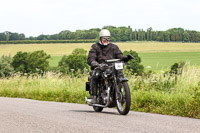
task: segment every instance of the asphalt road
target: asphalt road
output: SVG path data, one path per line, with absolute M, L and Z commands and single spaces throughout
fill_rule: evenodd
M 90 133 L 97 132 L 101 133 L 105 132 L 126 133 L 200 133 L 200 119 L 195 119 L 182 117 L 161 115 L 158 114 L 144 113 L 130 111 L 128 115 L 124 116 L 120 115 L 119 114 L 116 109 L 112 109 L 106 108 L 100 113 L 94 112 L 92 107 L 86 105 L 66 103 L 38 101 L 34 100 L 14 98 L 4 98 L 0 97 L 0 133 L 66 133 Z

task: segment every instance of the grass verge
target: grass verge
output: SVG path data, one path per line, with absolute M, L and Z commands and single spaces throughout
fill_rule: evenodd
M 130 85 L 132 99 L 131 103 L 131 110 L 137 111 L 157 113 L 171 115 L 185 116 L 187 117 L 200 118 L 200 73 L 199 68 L 191 66 L 186 66 L 183 71 L 182 75 L 171 75 L 159 73 L 139 77 L 131 76 L 127 75 L 129 79 L 129 87 Z M 78 78 L 68 76 L 60 78 L 60 75 L 56 74 L 49 73 L 44 77 L 35 77 L 31 78 L 21 77 L 16 76 L 10 79 L 0 79 L 0 96 L 5 97 L 13 97 L 34 99 L 38 100 L 53 101 L 62 102 L 77 103 L 84 104 L 84 97 L 90 95 L 85 90 L 85 83 L 87 80 L 87 75 L 83 75 L 82 77 Z

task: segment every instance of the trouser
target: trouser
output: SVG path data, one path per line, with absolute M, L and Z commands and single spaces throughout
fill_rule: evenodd
M 98 69 L 96 70 L 92 70 L 91 73 L 91 83 L 90 87 L 91 85 L 90 89 L 91 87 L 90 94 L 93 96 L 97 96 L 98 86 L 99 80 L 101 79 L 102 71 Z M 117 76 L 120 77 L 124 77 L 122 70 L 117 70 Z

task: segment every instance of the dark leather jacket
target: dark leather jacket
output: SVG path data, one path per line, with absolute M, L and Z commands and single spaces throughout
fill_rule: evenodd
M 93 66 L 91 66 L 91 62 L 93 61 L 97 61 L 100 64 L 105 62 L 105 60 L 112 59 L 123 59 L 124 56 L 123 55 L 121 51 L 117 45 L 110 43 L 109 44 L 105 46 L 106 45 L 102 45 L 99 43 L 95 43 L 97 44 L 93 44 L 89 52 L 88 57 L 88 63 L 91 67 L 92 70 L 93 68 L 94 70 Z

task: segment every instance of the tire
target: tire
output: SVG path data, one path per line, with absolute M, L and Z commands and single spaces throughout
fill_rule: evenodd
M 119 99 L 116 99 L 116 104 L 118 112 L 122 115 L 127 115 L 130 109 L 131 103 L 131 99 L 130 90 L 127 82 L 123 82 L 118 85 L 118 86 L 120 90 L 121 95 L 122 94 Z
M 97 107 L 93 106 L 94 111 L 97 112 L 101 112 L 103 109 L 103 107 Z

